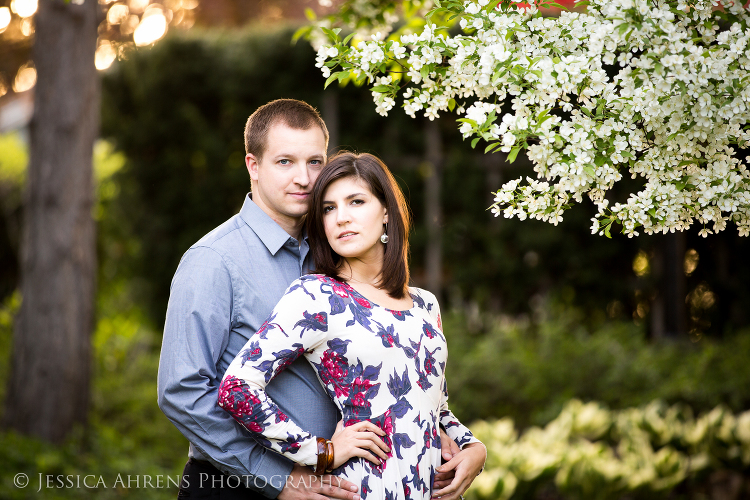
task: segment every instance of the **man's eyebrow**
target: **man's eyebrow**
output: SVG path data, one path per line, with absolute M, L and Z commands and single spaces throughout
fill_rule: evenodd
M 284 158 L 296 158 L 297 156 L 296 154 L 286 153 L 281 153 L 276 155 L 273 157 L 277 159 Z M 325 159 L 326 155 L 324 154 L 316 154 L 311 156 L 308 158 L 315 159 L 321 159 L 321 160 Z

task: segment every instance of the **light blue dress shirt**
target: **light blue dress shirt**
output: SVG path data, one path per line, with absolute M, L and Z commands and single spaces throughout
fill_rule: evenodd
M 218 389 L 225 371 L 248 340 L 261 326 L 291 283 L 309 270 L 307 238 L 300 243 L 289 235 L 247 196 L 240 213 L 206 235 L 184 254 L 172 282 L 166 318 L 158 375 L 158 404 L 165 414 L 190 442 L 189 456 L 212 463 L 223 472 L 242 477 L 247 485 L 274 499 L 282 489 L 293 466 L 291 461 L 257 444 L 248 432 L 217 404 Z M 308 361 L 302 356 L 268 384 L 267 392 L 280 408 L 305 430 L 317 436 L 330 438 L 340 417 L 337 409 L 322 387 Z

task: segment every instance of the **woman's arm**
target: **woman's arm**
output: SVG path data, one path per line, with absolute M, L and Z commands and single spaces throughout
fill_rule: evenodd
M 318 447 L 316 437 L 303 430 L 295 423 L 268 397 L 265 388 L 273 377 L 303 354 L 311 352 L 326 340 L 328 332 L 328 313 L 331 308 L 326 296 L 320 293 L 320 281 L 308 275 L 293 283 L 277 305 L 269 318 L 251 338 L 230 365 L 225 374 L 219 390 L 218 404 L 250 432 L 261 445 L 273 450 L 302 465 L 315 466 L 317 462 Z M 390 450 L 379 437 L 386 433 L 367 420 L 343 429 L 340 425 L 331 440 L 334 444 L 334 469 L 352 457 L 362 457 L 378 464 Z
M 293 283 L 277 305 L 269 318 L 250 339 L 227 369 L 219 390 L 218 403 L 252 434 L 259 443 L 302 465 L 315 465 L 317 461 L 317 443 L 315 437 L 303 430 L 284 413 L 267 395 L 264 388 L 274 376 L 306 352 L 311 351 L 325 340 L 327 332 L 327 301 L 308 291 L 317 282 L 303 279 Z

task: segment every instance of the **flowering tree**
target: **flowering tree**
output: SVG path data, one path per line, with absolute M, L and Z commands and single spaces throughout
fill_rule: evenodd
M 725 229 L 728 221 L 734 221 L 741 236 L 750 235 L 750 174 L 735 150 L 750 145 L 750 15 L 741 5 L 727 0 L 698 0 L 688 5 L 684 0 L 591 0 L 585 13 L 562 11 L 558 17 L 542 17 L 542 13 L 557 3 L 506 0 L 436 1 L 418 31 L 410 23 L 388 36 L 393 15 L 378 17 L 378 32 L 363 40 L 356 32 L 341 40 L 338 29 L 323 28 L 328 42 L 319 46 L 317 64 L 328 79 L 370 84 L 377 111 L 385 116 L 401 98 L 405 112 L 413 117 L 419 112 L 432 119 L 445 112 L 457 112 L 463 137 L 488 143 L 485 152 L 505 151 L 511 163 L 523 149 L 533 165 L 535 176 L 506 182 L 497 192 L 491 211 L 497 216 L 540 219 L 557 225 L 566 209 L 587 195 L 598 208 L 591 232 L 608 235 L 616 222 L 628 236 L 685 230 L 698 221 L 703 236 Z M 641 180 L 639 190 L 620 202 L 612 200 L 611 189 L 625 174 Z M 510 98 L 513 112 L 502 114 L 502 104 Z M 396 2 L 382 0 L 373 3 L 393 9 Z M 462 31 L 455 34 L 447 29 L 457 21 Z M 407 2 L 416 13 L 425 3 Z M 345 10 L 364 2 L 345 1 Z

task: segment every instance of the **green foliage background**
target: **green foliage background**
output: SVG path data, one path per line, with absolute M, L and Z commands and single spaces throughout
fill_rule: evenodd
M 254 29 L 241 32 L 193 32 L 170 36 L 152 49 L 137 52 L 108 71 L 103 80 L 103 140 L 96 149 L 99 278 L 91 423 L 60 449 L 3 431 L 0 435 L 0 498 L 36 498 L 37 474 L 91 474 L 105 478 L 107 489 L 49 489 L 44 498 L 174 498 L 175 488 L 111 488 L 117 477 L 179 475 L 186 459 L 187 443 L 156 406 L 156 376 L 162 324 L 171 277 L 183 252 L 202 235 L 237 212 L 250 185 L 244 165 L 243 128 L 248 115 L 261 104 L 278 97 L 301 98 L 322 109 L 324 103 L 323 80 L 313 63 L 315 55 L 306 44 L 290 45 L 291 28 L 270 32 Z M 637 407 L 655 400 L 689 404 L 697 415 L 723 404 L 736 414 L 750 407 L 750 365 L 744 359 L 750 347 L 748 270 L 748 243 L 729 231 L 705 241 L 688 234 L 688 247 L 697 249 L 702 258 L 688 285 L 692 288 L 704 283 L 717 293 L 716 305 L 698 312 L 706 335 L 697 343 L 659 344 L 646 340 L 644 320 L 634 324 L 632 313 L 654 288 L 649 277 L 637 277 L 631 268 L 636 251 L 652 252 L 659 238 L 606 240 L 589 234 L 588 206 L 573 208 L 558 228 L 540 222 L 494 219 L 485 209 L 490 203 L 489 162 L 460 140 L 451 121 L 440 121 L 445 151 L 442 203 L 444 216 L 445 330 L 451 347 L 448 374 L 452 408 L 463 421 L 511 417 L 519 430 L 552 421 L 570 398 L 601 402 L 613 409 Z M 360 88 L 328 88 L 337 98 L 341 145 L 380 155 L 398 176 L 414 214 L 411 260 L 414 279 L 424 280 L 424 256 L 428 244 L 425 212 L 423 123 L 395 111 L 386 119 L 376 115 L 369 95 Z M 4 394 L 8 374 L 13 311 L 17 310 L 17 228 L 22 212 L 24 145 L 18 136 L 0 137 L 0 190 L 3 213 L 0 223 L 0 299 L 0 396 Z M 518 176 L 528 167 L 518 162 L 511 168 L 499 160 L 499 182 Z M 33 477 L 28 489 L 13 487 L 13 474 L 20 471 Z M 521 486 L 513 498 L 536 498 L 537 488 Z

